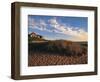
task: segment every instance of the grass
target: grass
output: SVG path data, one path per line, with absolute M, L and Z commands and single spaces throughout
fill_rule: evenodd
M 83 43 L 85 44 L 79 42 L 78 44 L 78 42 L 74 42 L 63 40 L 56 40 L 54 41 L 49 41 L 45 42 L 45 41 L 41 43 L 42 42 L 38 43 L 29 43 L 28 46 L 29 46 L 28 49 L 29 53 L 28 60 L 28 65 L 31 66 L 43 66 L 47 65 L 45 66 L 50 65 L 64 65 L 79 64 L 86 64 L 87 62 L 87 43 Z
M 45 39 L 36 37 L 28 37 L 28 41 L 31 43 L 33 41 L 45 41 Z

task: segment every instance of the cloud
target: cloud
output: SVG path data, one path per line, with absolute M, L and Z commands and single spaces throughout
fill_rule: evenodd
M 40 27 L 41 28 L 44 30 L 46 30 L 46 25 L 47 25 L 44 20 L 40 19 L 38 24 Z
M 51 24 L 54 25 L 58 25 L 57 19 L 55 17 L 49 20 L 47 21 Z
M 68 23 L 64 24 L 60 23 L 59 20 L 55 19 L 57 18 L 55 17 L 50 19 L 46 21 L 45 21 L 42 19 L 41 19 L 37 21 L 33 18 L 29 18 L 28 21 L 28 25 L 30 28 L 34 28 L 42 31 L 44 30 L 48 32 L 52 32 L 56 33 L 63 34 L 66 36 L 70 36 L 71 37 L 70 40 L 77 41 L 87 41 L 88 37 L 88 36 L 87 32 L 83 29 L 79 27 L 75 27 L 68 25 L 66 24 Z M 49 28 L 53 28 L 52 29 L 48 29 L 48 27 L 49 25 Z
M 34 29 L 34 28 L 40 30 L 46 30 L 46 25 L 45 21 L 41 19 L 37 21 L 33 18 L 29 18 L 28 21 L 28 27 Z
M 28 26 L 30 27 L 34 27 L 36 24 L 35 20 L 33 18 L 29 17 L 28 20 Z
M 73 27 L 68 25 L 68 26 L 64 24 L 60 24 L 59 21 L 58 23 L 56 18 L 53 18 L 49 20 L 50 25 L 53 27 L 54 27 L 54 31 L 57 33 L 60 33 L 71 36 L 72 37 L 71 40 L 78 41 L 87 41 L 88 37 L 88 35 L 86 31 L 80 28 L 79 30 L 78 27 Z

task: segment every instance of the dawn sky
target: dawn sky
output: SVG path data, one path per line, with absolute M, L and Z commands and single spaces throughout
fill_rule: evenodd
M 52 40 L 57 40 L 61 39 L 75 41 L 87 41 L 88 37 L 88 18 L 86 17 L 76 17 L 60 16 L 48 16 L 44 15 L 46 16 L 38 15 L 28 15 L 28 31 L 29 33 L 34 32 L 38 34 L 43 36 L 45 39 Z

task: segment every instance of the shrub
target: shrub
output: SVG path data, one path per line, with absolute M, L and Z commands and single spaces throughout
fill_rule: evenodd
M 65 55 L 69 56 L 74 55 L 80 55 L 88 53 L 87 52 L 87 47 L 85 46 L 83 46 L 77 43 L 69 41 L 60 40 L 56 41 L 58 40 L 54 41 L 50 41 L 41 43 L 30 43 L 29 46 L 29 51 L 38 52 L 42 53 L 40 52 L 48 53 L 53 53 L 61 55 Z

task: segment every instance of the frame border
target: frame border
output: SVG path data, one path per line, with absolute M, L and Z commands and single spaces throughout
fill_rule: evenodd
M 16 80 L 29 79 L 47 78 L 65 77 L 73 76 L 77 76 L 92 75 L 97 75 L 98 66 L 97 63 L 98 60 L 96 59 L 98 58 L 97 53 L 97 46 L 98 48 L 97 44 L 98 46 L 97 42 L 98 38 L 97 40 L 98 35 L 97 37 L 97 30 L 98 32 L 97 27 L 98 22 L 97 19 L 97 7 L 85 6 L 68 5 L 64 5 L 52 4 L 34 3 L 20 2 L 15 2 L 11 4 L 11 78 Z M 29 75 L 21 76 L 20 73 L 20 7 L 23 7 L 21 6 L 30 7 L 36 7 L 51 8 L 66 9 L 70 9 L 85 10 L 93 10 L 95 14 L 94 19 L 95 22 L 94 25 L 95 23 L 94 28 L 95 26 L 94 32 L 95 36 L 94 34 L 94 41 L 95 39 L 94 44 L 95 48 L 94 52 L 95 50 L 94 55 L 95 55 L 94 60 L 95 60 L 94 62 L 94 66 L 95 64 L 94 69 L 95 69 L 94 72 L 86 72 L 70 73 L 65 73 L 55 74 L 51 74 L 35 75 Z

